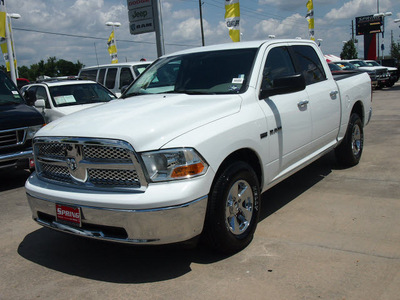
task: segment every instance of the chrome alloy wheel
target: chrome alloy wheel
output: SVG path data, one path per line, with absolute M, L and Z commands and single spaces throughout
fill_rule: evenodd
M 362 135 L 360 127 L 356 124 L 355 124 L 352 130 L 352 149 L 354 156 L 357 156 L 362 150 L 362 143 L 363 143 L 362 139 Z
M 227 198 L 225 214 L 225 220 L 227 228 L 235 235 L 239 235 L 243 233 L 249 226 L 253 215 L 254 197 L 252 189 L 250 185 L 247 181 L 243 180 L 239 180 L 234 183 L 229 191 Z

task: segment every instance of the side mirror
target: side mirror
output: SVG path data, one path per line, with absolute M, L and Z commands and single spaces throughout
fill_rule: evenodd
M 273 87 L 265 90 L 261 90 L 259 95 L 259 99 L 264 99 L 273 95 L 286 94 L 300 91 L 305 89 L 306 85 L 304 77 L 302 74 L 294 74 L 296 75 L 284 76 L 279 78 L 273 79 Z
M 24 93 L 24 97 L 26 102 L 29 106 L 33 106 L 36 100 L 36 96 L 34 91 L 32 90 L 26 90 Z
M 45 100 L 43 99 L 39 99 L 35 101 L 34 105 L 36 108 L 40 108 L 44 109 L 45 107 Z
M 128 89 L 129 85 L 125 85 L 121 87 L 121 94 L 122 94 Z

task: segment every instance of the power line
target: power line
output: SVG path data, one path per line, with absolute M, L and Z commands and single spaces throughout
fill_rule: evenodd
M 13 30 L 17 30 L 31 32 L 54 35 L 71 37 L 78 38 L 92 39 L 108 41 L 108 38 L 104 38 L 98 37 L 79 35 L 62 33 L 61 33 L 45 31 L 30 29 L 13 27 Z M 155 43 L 156 42 L 136 41 L 128 40 L 118 39 L 118 42 L 137 43 L 146 44 L 150 44 L 154 45 Z M 170 43 L 166 43 L 166 45 L 176 46 L 189 47 L 196 47 L 201 45 L 194 45 Z

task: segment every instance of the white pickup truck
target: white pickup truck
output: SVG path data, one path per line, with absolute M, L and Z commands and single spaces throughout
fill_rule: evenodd
M 163 56 L 153 63 L 122 95 L 123 100 L 109 103 L 70 115 L 50 123 L 37 133 L 34 142 L 34 153 L 37 171 L 26 181 L 26 192 L 34 220 L 41 225 L 61 231 L 92 238 L 133 244 L 162 244 L 196 240 L 199 236 L 213 248 L 227 253 L 241 250 L 250 243 L 257 225 L 261 201 L 261 193 L 328 152 L 335 149 L 339 161 L 348 166 L 358 164 L 363 148 L 363 128 L 371 118 L 371 81 L 366 73 L 345 74 L 334 80 L 322 54 L 314 42 L 302 40 L 268 40 L 203 47 Z

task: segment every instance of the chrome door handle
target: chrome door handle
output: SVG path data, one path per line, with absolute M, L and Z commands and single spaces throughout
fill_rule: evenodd
M 297 103 L 299 104 L 297 104 L 299 108 L 304 108 L 302 107 L 308 106 L 306 105 L 310 102 L 308 100 L 304 100 L 299 102 Z
M 331 91 L 330 94 L 331 99 L 332 98 L 336 98 L 336 95 L 340 92 L 336 91 Z

